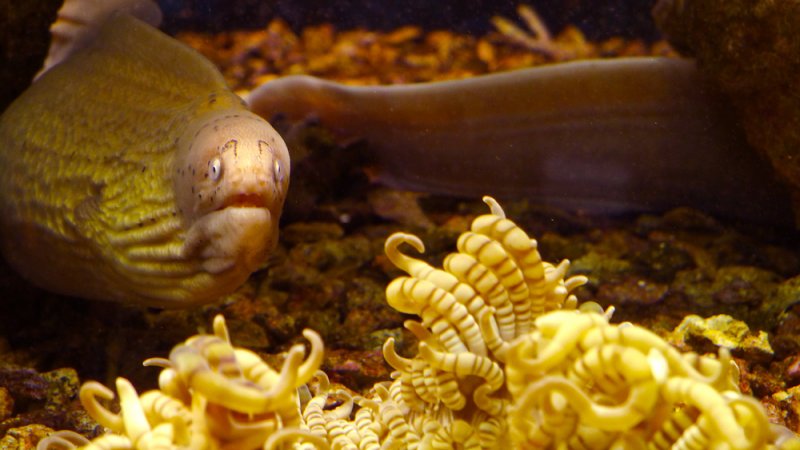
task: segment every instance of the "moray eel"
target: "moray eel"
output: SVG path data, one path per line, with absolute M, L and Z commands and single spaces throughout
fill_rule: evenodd
M 263 263 L 277 241 L 278 221 L 288 186 L 290 161 L 284 141 L 266 121 L 247 110 L 241 99 L 232 93 L 215 67 L 196 52 L 129 15 L 121 14 L 108 19 L 91 42 L 45 73 L 0 116 L 0 246 L 8 263 L 27 279 L 48 290 L 72 296 L 160 307 L 183 307 L 211 301 L 234 290 Z
M 391 86 L 348 86 L 308 76 L 292 76 L 270 81 L 252 91 L 247 99 L 251 109 L 269 120 L 276 115 L 297 121 L 311 116 L 341 136 L 364 138 L 378 165 L 380 182 L 399 188 L 474 197 L 489 193 L 501 197 L 524 197 L 562 207 L 603 214 L 665 210 L 676 206 L 692 206 L 716 214 L 750 221 L 791 226 L 792 214 L 786 189 L 776 181 L 770 168 L 748 147 L 724 102 L 706 88 L 691 61 L 669 58 L 626 58 L 570 62 L 460 80 Z

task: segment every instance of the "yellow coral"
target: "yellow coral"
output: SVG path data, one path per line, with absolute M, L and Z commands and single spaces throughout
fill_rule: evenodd
M 741 394 L 729 374 L 733 368 L 727 350 L 721 349 L 719 358 L 682 356 L 658 337 L 643 329 L 630 324 L 611 325 L 604 316 L 593 313 L 553 312 L 537 319 L 536 331 L 515 341 L 511 347 L 506 368 L 507 386 L 513 397 L 508 413 L 512 440 L 518 447 L 547 448 L 566 438 L 571 445 L 597 440 L 600 431 L 607 445 L 650 442 L 656 434 L 661 440 L 671 435 L 674 440 L 665 448 L 681 447 L 691 442 L 701 448 L 757 449 L 766 446 L 769 427 L 763 409 L 753 400 Z
M 215 335 L 195 335 L 173 349 L 168 360 L 156 358 L 146 361 L 146 365 L 163 366 L 159 380 L 160 390 L 147 392 L 140 396 L 126 379 L 118 378 L 116 384 L 121 410 L 119 414 L 112 413 L 97 402 L 96 398 L 113 399 L 113 392 L 97 382 L 87 382 L 81 388 L 80 399 L 87 412 L 111 432 L 90 443 L 83 442 L 69 434 L 58 434 L 41 442 L 39 448 L 74 448 L 77 444 L 89 449 L 112 448 L 151 449 L 187 448 L 191 449 L 222 448 L 247 449 L 261 447 L 267 441 L 277 449 L 284 442 L 304 441 L 326 446 L 326 441 L 300 427 L 302 420 L 298 407 L 297 388 L 308 382 L 318 370 L 323 356 L 323 342 L 316 332 L 305 330 L 303 334 L 312 343 L 308 358 L 303 362 L 305 352 L 302 345 L 295 345 L 290 349 L 279 374 L 253 352 L 232 346 L 222 315 L 214 319 Z
M 303 332 L 312 345 L 306 361 L 302 346 L 292 346 L 279 373 L 252 352 L 232 346 L 222 316 L 215 318 L 213 335 L 197 335 L 174 348 L 167 359 L 153 358 L 145 364 L 162 366 L 158 389 L 139 396 L 127 380 L 116 380 L 122 412 L 113 414 L 98 403 L 96 398 L 111 399 L 112 392 L 98 383 L 88 382 L 81 388 L 81 400 L 88 412 L 111 432 L 91 442 L 71 432 L 60 432 L 42 441 L 38 448 L 137 449 L 359 449 L 494 449 L 506 446 L 517 449 L 577 448 L 724 449 L 729 450 L 797 448 L 800 440 L 785 429 L 770 426 L 759 402 L 738 392 L 738 370 L 724 347 L 716 357 L 680 352 L 654 333 L 629 323 L 610 324 L 611 312 L 589 302 L 578 308 L 572 290 L 586 281 L 585 277 L 566 277 L 569 262 L 552 265 L 541 260 L 534 241 L 508 219 L 494 199 L 486 198 L 492 213 L 477 218 L 459 240 L 458 251 L 445 258 L 443 270 L 401 253 L 397 247 L 406 243 L 420 251 L 424 248 L 417 236 L 397 233 L 385 242 L 388 258 L 410 275 L 396 279 L 387 288 L 387 302 L 404 312 L 416 314 L 422 319 L 404 324 L 419 340 L 418 353 L 410 358 L 397 354 L 391 337 L 383 347 L 385 359 L 394 368 L 393 381 L 377 383 L 367 397 L 352 397 L 346 390 L 334 390 L 321 370 L 322 342 L 316 332 Z M 314 396 L 302 405 L 297 390 L 315 379 Z M 327 409 L 331 396 L 340 406 Z

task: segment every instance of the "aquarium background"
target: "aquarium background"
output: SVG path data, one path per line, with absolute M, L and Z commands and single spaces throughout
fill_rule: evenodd
M 280 0 L 276 1 L 246 0 L 227 1 L 223 0 L 162 0 L 158 2 L 165 13 L 165 28 L 170 31 L 185 29 L 212 31 L 260 27 L 276 16 L 284 19 L 296 30 L 323 22 L 332 23 L 341 29 L 360 27 L 385 31 L 405 25 L 414 24 L 427 29 L 447 29 L 461 33 L 484 34 L 492 28 L 486 18 L 495 15 L 516 17 L 515 9 L 521 3 L 516 0 L 444 0 L 440 1 L 420 0 L 392 1 L 374 0 Z M 532 4 L 551 29 L 556 32 L 568 24 L 577 25 L 591 40 L 604 39 L 612 36 L 635 37 L 653 40 L 659 37 L 649 13 L 655 0 L 620 1 L 616 0 L 547 0 Z
M 327 345 L 323 368 L 333 381 L 361 393 L 390 378 L 380 347 L 391 337 L 402 355 L 411 357 L 417 350 L 417 339 L 401 324 L 414 315 L 403 315 L 386 304 L 385 286 L 401 273 L 384 255 L 385 237 L 400 230 L 417 234 L 427 247 L 424 255 L 404 250 L 438 268 L 473 218 L 488 211 L 478 198 L 464 199 L 395 191 L 370 182 L 356 143 L 343 148 L 324 128 L 312 126 L 301 135 L 312 157 L 292 168 L 291 210 L 284 211 L 280 241 L 265 270 L 256 273 L 239 291 L 204 307 L 172 311 L 68 298 L 40 290 L 23 281 L 0 258 L 0 283 L 4 288 L 0 318 L 0 450 L 9 439 L 34 443 L 47 429 L 74 429 L 90 437 L 101 430 L 86 414 L 75 397 L 80 383 L 93 379 L 112 387 L 116 376 L 128 377 L 140 392 L 156 387 L 158 369 L 140 364 L 147 357 L 167 357 L 172 347 L 199 332 L 210 332 L 213 316 L 224 314 L 236 345 L 257 352 L 271 367 L 281 367 L 281 353 L 300 342 L 304 326 L 319 331 Z M 795 230 L 733 222 L 690 207 L 622 217 L 599 217 L 537 204 L 536 199 L 502 200 L 507 216 L 538 241 L 542 257 L 549 261 L 571 260 L 569 275 L 587 276 L 588 282 L 574 291 L 578 299 L 616 307 L 613 322 L 629 322 L 654 332 L 682 351 L 716 353 L 721 341 L 728 344 L 741 372 L 738 389 L 761 400 L 771 421 L 800 431 L 800 238 Z M 165 13 L 164 30 L 185 42 L 191 42 L 222 69 L 233 70 L 264 56 L 236 39 L 265 30 L 273 20 L 281 38 L 320 36 L 334 24 L 333 37 L 357 27 L 365 33 L 394 30 L 407 25 L 469 34 L 477 39 L 492 31 L 490 18 L 501 15 L 522 25 L 516 10 L 521 1 L 453 0 L 362 1 L 282 0 L 159 0 Z M 655 0 L 540 0 L 523 2 L 535 8 L 554 35 L 573 24 L 592 42 L 620 37 L 654 42 L 659 38 L 649 13 Z M 5 26 L 13 0 L 0 0 L 0 59 L 0 81 L 14 79 L 0 90 L 0 104 L 10 101 L 24 89 L 41 63 L 55 6 Z M 28 0 L 16 7 L 59 2 L 51 0 Z M 397 70 L 397 66 L 383 64 L 379 70 Z

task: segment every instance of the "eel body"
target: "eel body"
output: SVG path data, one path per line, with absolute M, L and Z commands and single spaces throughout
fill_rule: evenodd
M 161 307 L 181 307 L 210 301 L 235 289 L 263 263 L 276 242 L 278 220 L 288 186 L 289 162 L 285 143 L 267 122 L 247 110 L 241 99 L 228 90 L 219 71 L 198 53 L 126 14 L 110 18 L 89 45 L 46 72 L 0 116 L 0 246 L 9 264 L 34 284 L 67 295 Z
M 705 88 L 690 60 L 660 58 L 621 59 L 578 61 L 453 81 L 391 86 L 348 86 L 307 76 L 292 76 L 270 81 L 254 90 L 247 99 L 253 111 L 268 119 L 279 114 L 293 121 L 313 117 L 342 136 L 364 138 L 377 161 L 381 182 L 404 189 L 471 196 L 527 197 L 547 203 L 599 213 L 658 210 L 690 205 L 715 214 L 761 222 L 790 224 L 792 215 L 786 190 L 775 180 L 769 167 L 748 146 L 723 101 Z

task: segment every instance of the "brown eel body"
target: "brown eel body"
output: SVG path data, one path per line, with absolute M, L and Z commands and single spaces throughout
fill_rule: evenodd
M 381 181 L 390 186 L 411 190 L 469 196 L 491 195 L 509 198 L 528 197 L 548 204 L 595 213 L 610 214 L 635 211 L 657 211 L 679 206 L 692 206 L 714 214 L 751 221 L 785 225 L 793 219 L 786 190 L 775 180 L 769 165 L 750 149 L 725 103 L 702 82 L 690 60 L 659 58 L 631 58 L 571 62 L 453 81 L 391 86 L 348 86 L 307 76 L 291 76 L 268 82 L 252 92 L 247 100 L 253 111 L 268 119 L 279 114 L 298 121 L 313 116 L 339 135 L 364 138 L 379 164 Z

